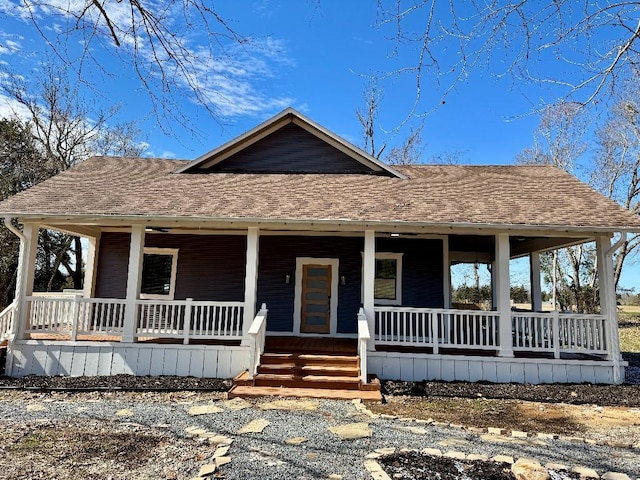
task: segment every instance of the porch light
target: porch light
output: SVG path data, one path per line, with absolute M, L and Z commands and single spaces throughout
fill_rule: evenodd
M 145 227 L 145 232 L 149 233 L 152 232 L 166 233 L 171 229 L 164 227 L 149 226 Z
M 347 285 L 346 284 L 346 278 L 343 274 L 341 277 L 340 275 L 340 284 L 343 286 Z
M 285 284 L 289 285 L 291 282 L 291 276 L 290 274 L 286 274 L 285 277 Z

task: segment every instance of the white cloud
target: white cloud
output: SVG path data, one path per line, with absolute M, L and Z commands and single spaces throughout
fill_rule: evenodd
M 27 121 L 31 119 L 31 115 L 27 108 L 23 105 L 15 100 L 1 93 L 0 94 L 0 118 L 18 118 L 24 121 Z
M 189 32 L 184 38 L 176 40 L 172 47 L 177 51 L 186 53 L 185 69 L 179 68 L 174 60 L 156 42 L 155 51 L 146 36 L 133 38 L 132 14 L 129 1 L 109 3 L 109 16 L 123 49 L 119 49 L 118 56 L 128 61 L 123 53 L 127 51 L 130 58 L 137 54 L 136 62 L 142 76 L 148 75 L 152 80 L 149 87 L 161 96 L 166 92 L 166 87 L 177 87 L 190 96 L 191 100 L 204 103 L 222 118 L 248 115 L 255 116 L 286 107 L 292 103 L 293 99 L 277 91 L 276 83 L 272 79 L 277 77 L 277 69 L 294 66 L 294 62 L 289 58 L 285 42 L 271 37 L 227 41 L 224 36 L 205 36 L 203 30 L 184 24 L 188 19 L 181 2 L 166 4 L 157 0 L 149 0 L 144 6 L 159 16 L 172 30 Z M 9 0 L 0 0 L 0 11 L 24 20 L 34 17 L 38 20 L 40 31 L 48 30 L 54 35 L 59 35 L 76 25 L 76 20 L 81 14 L 86 26 L 97 29 L 103 37 L 109 38 L 111 34 L 96 7 L 86 9 L 86 0 L 25 0 L 17 5 Z M 158 62 L 162 64 L 165 77 L 161 78 Z M 211 38 L 216 42 L 224 43 L 210 45 Z M 204 46 L 197 41 L 206 39 Z M 92 56 L 99 58 L 97 52 L 93 51 Z M 108 47 L 108 42 L 100 44 Z

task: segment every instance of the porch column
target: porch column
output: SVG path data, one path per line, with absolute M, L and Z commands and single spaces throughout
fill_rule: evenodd
M 247 333 L 256 314 L 257 287 L 259 252 L 259 229 L 256 227 L 249 227 L 247 233 L 247 241 L 245 279 L 244 302 L 243 331 L 243 338 L 247 340 Z
M 451 307 L 451 282 L 450 273 L 449 246 L 449 236 L 447 235 L 443 237 L 443 304 L 443 308 L 447 309 Z
M 130 250 L 129 255 L 127 285 L 124 324 L 122 342 L 134 342 L 137 328 L 137 307 L 136 302 L 139 297 L 141 282 L 144 255 L 145 235 L 145 230 L 144 226 L 133 225 L 131 231 Z
M 33 289 L 39 230 L 39 224 L 25 223 L 22 230 L 23 239 L 21 238 L 17 271 L 16 286 L 16 291 L 17 309 L 15 319 L 15 339 L 25 339 L 24 331 L 27 325 L 29 312 L 26 297 L 32 295 Z
M 495 236 L 495 259 L 493 271 L 496 303 L 496 307 L 499 317 L 499 341 L 500 345 L 499 356 L 506 357 L 513 357 L 512 323 L 511 316 L 510 291 L 510 275 L 509 268 L 510 254 L 509 233 L 500 233 Z
M 93 237 L 88 237 L 87 258 L 85 266 L 83 293 L 84 298 L 91 298 L 95 296 L 95 283 L 97 272 L 98 262 L 99 246 L 101 237 L 100 233 Z
M 542 294 L 541 290 L 540 263 L 540 252 L 530 252 L 530 290 L 532 309 L 535 312 L 542 312 Z
M 621 356 L 620 350 L 617 311 L 615 289 L 613 274 L 613 268 L 611 247 L 609 238 L 606 236 L 598 236 L 596 239 L 597 261 L 600 307 L 601 315 L 605 315 L 607 328 L 605 335 L 608 353 L 607 358 L 614 363 L 613 382 L 616 384 L 622 383 L 623 379 L 620 369 Z
M 375 350 L 375 317 L 374 304 L 375 262 L 375 230 L 366 230 L 364 238 L 363 271 L 363 309 L 368 321 L 369 329 L 371 336 L 368 345 L 368 350 Z

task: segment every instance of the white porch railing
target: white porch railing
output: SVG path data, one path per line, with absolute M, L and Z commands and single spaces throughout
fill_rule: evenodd
M 368 343 L 371 337 L 366 315 L 363 308 L 360 308 L 358 315 L 358 351 L 360 366 L 360 379 L 363 384 L 367 383 L 368 379 L 367 363 L 368 361 L 367 355 Z
M 431 347 L 434 353 L 438 353 L 439 348 L 492 349 L 498 348 L 498 330 L 499 316 L 498 312 L 466 310 L 417 308 L 407 307 L 375 307 L 375 344 L 397 345 L 421 347 Z
M 6 307 L 0 314 L 0 341 L 7 340 L 12 333 L 14 328 L 14 322 L 15 316 L 16 304 L 15 300 L 11 304 Z
M 249 362 L 248 375 L 250 380 L 253 379 L 257 371 L 260 361 L 260 356 L 264 353 L 266 332 L 266 323 L 268 311 L 265 304 L 263 303 L 260 310 L 252 322 L 248 330 L 249 342 L 250 349 L 249 352 Z
M 169 301 L 155 300 L 137 300 L 138 316 L 137 337 L 177 338 L 181 338 L 186 345 L 190 339 L 213 339 L 236 340 L 242 339 L 242 332 L 243 302 L 224 302 L 194 301 L 190 299 Z
M 243 302 L 221 302 L 193 301 L 188 299 L 179 301 L 140 300 L 136 301 L 137 313 L 136 337 L 179 338 L 186 344 L 192 338 L 203 339 L 242 340 L 242 330 Z M 73 297 L 27 296 L 28 323 L 25 332 L 69 336 L 72 341 L 79 335 L 102 336 L 121 336 L 124 329 L 126 299 L 83 298 L 77 295 Z
M 514 351 L 532 351 L 553 353 L 555 358 L 560 358 L 560 352 L 593 354 L 600 355 L 607 354 L 607 326 L 606 317 L 602 315 L 568 314 L 555 312 L 549 313 L 539 313 L 520 312 L 512 314 L 513 344 Z

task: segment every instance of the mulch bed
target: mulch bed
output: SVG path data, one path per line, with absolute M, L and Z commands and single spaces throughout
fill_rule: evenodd
M 418 382 L 382 381 L 382 391 L 384 395 L 398 395 L 428 397 L 485 398 L 496 399 L 509 399 L 548 403 L 587 404 L 596 404 L 602 406 L 619 406 L 640 407 L 640 385 L 603 385 L 581 384 L 543 384 L 539 385 L 525 384 L 505 384 L 454 382 Z
M 225 379 L 165 376 L 137 376 L 120 374 L 122 375 L 86 377 L 54 376 L 29 376 L 17 378 L 5 377 L 0 377 L 0 388 L 34 389 L 39 390 L 85 390 L 89 391 L 100 390 L 147 391 L 196 391 L 227 392 L 231 387 L 232 381 Z
M 415 452 L 404 452 L 380 457 L 378 461 L 389 476 L 395 479 L 408 480 L 428 479 L 449 480 L 515 480 L 516 478 L 511 471 L 511 466 L 506 463 L 478 461 L 463 461 L 445 457 L 433 456 Z M 571 480 L 581 478 L 578 474 L 570 472 L 554 472 L 555 480 Z

